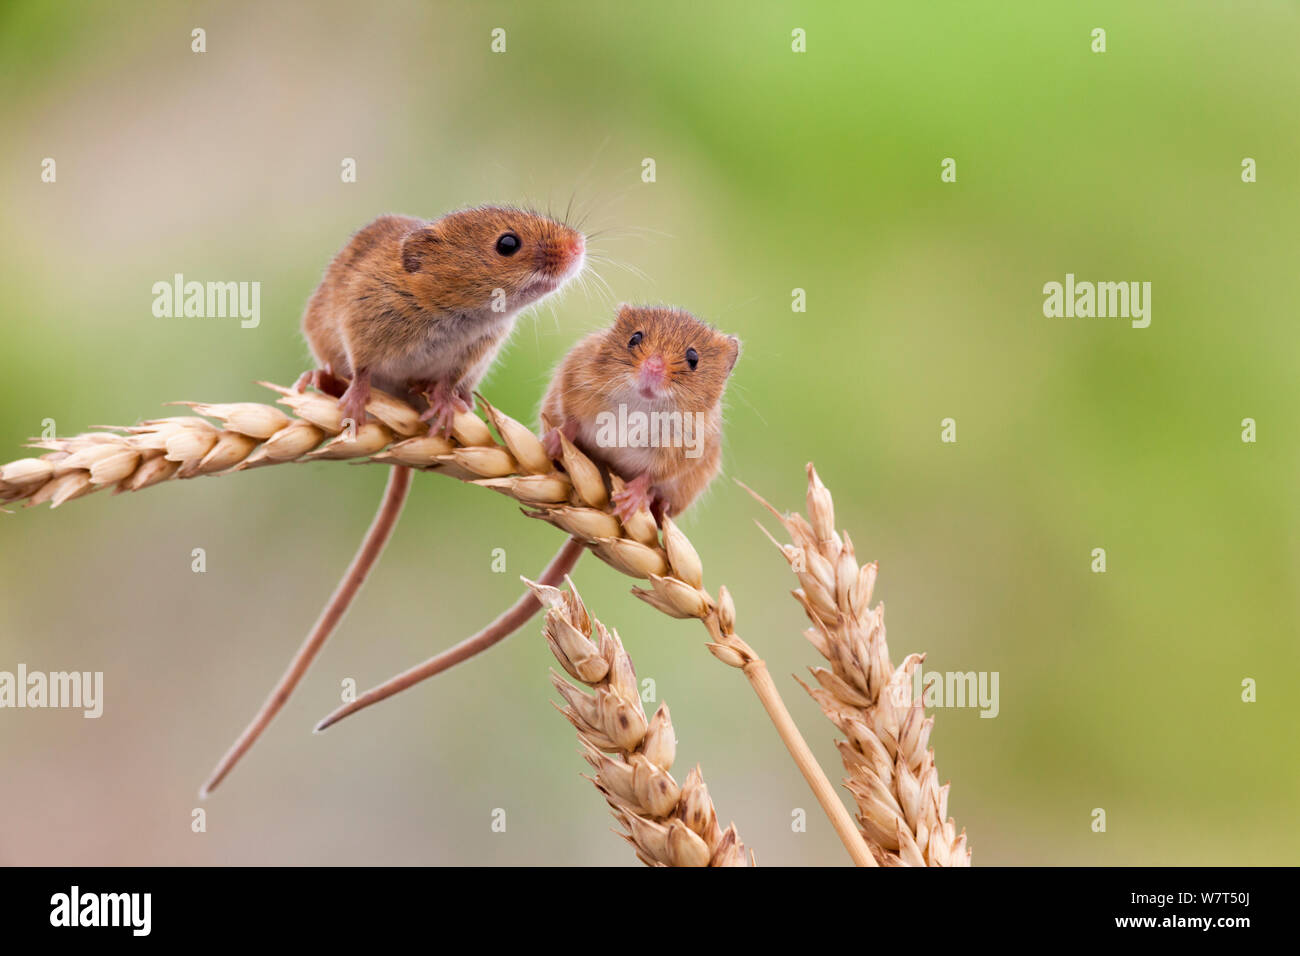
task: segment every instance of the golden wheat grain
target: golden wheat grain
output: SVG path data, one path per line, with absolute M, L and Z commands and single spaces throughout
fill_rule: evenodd
M 48 502 L 54 507 L 113 484 L 116 493 L 138 490 L 169 480 L 221 474 L 290 461 L 365 459 L 433 471 L 496 490 L 520 502 L 526 515 L 549 522 L 585 543 L 596 556 L 625 575 L 648 581 L 650 588 L 633 588 L 635 595 L 671 617 L 700 619 L 710 636 L 709 651 L 726 664 L 742 670 L 796 764 L 856 865 L 875 866 L 877 861 L 792 720 L 763 661 L 735 631 L 735 606 L 725 587 L 720 587 L 716 601 L 703 587 L 703 568 L 694 547 L 669 519 L 659 528 L 645 508 L 622 521 L 611 512 L 610 495 L 623 487 L 620 476 L 610 475 L 608 488 L 601 470 L 569 441 L 562 440 L 562 471 L 547 456 L 541 441 L 532 431 L 477 396 L 500 441 L 495 440 L 487 422 L 468 411 L 456 416 L 450 439 L 429 436 L 414 407 L 376 390 L 366 410 L 376 419 L 357 429 L 345 421 L 335 397 L 260 382 L 277 393 L 296 418 L 261 403 L 182 403 L 219 424 L 197 417 L 174 417 L 64 438 L 34 441 L 46 454 L 0 466 L 0 505 L 27 498 L 28 506 Z
M 679 786 L 670 773 L 676 754 L 676 738 L 666 701 L 648 720 L 643 709 L 632 663 L 617 633 L 590 616 L 571 580 L 566 591 L 524 580 L 547 610 L 543 631 L 551 650 L 566 673 L 595 692 L 590 695 L 552 670 L 550 679 L 566 702 L 561 711 L 576 729 L 586 759 L 596 775 L 589 778 L 602 794 L 626 832 L 619 834 L 633 846 L 640 860 L 650 866 L 748 866 L 751 862 L 733 824 L 723 831 L 698 765 Z
M 970 853 L 964 829 L 959 836 L 954 821 L 947 816 L 948 783 L 940 787 L 932 749 L 926 748 L 934 719 L 925 717 L 922 701 L 914 698 L 911 675 L 925 655 L 911 654 L 895 669 L 890 662 L 885 632 L 883 603 L 869 607 L 878 567 L 874 562 L 859 567 L 850 536 L 835 531 L 833 498 L 810 462 L 808 466 L 807 519 L 798 513 L 782 514 L 750 489 L 750 493 L 779 520 L 793 541 L 785 545 L 768 535 L 794 570 L 801 586 L 793 592 L 813 625 L 803 633 L 832 666 L 809 668 L 820 687 L 804 686 L 847 739 L 837 742 L 849 777 L 845 783 L 857 802 L 863 835 L 881 865 L 970 866 Z

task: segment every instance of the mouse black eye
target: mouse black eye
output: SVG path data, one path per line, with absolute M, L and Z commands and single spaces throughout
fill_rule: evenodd
M 496 243 L 496 251 L 503 256 L 513 256 L 521 247 L 522 243 L 518 236 L 511 232 L 506 232 L 499 237 Z
M 692 370 L 696 369 L 699 361 L 699 356 L 697 351 L 693 348 L 688 348 L 685 354 L 686 360 Z
M 629 341 L 628 346 L 630 348 L 635 348 L 643 339 L 643 333 L 640 331 L 636 331 Z

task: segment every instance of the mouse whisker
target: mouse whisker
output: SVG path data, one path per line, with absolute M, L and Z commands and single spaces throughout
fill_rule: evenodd
M 612 309 L 616 303 L 615 300 L 615 295 L 612 289 L 604 279 L 598 275 L 593 275 L 590 287 L 595 293 L 595 298 L 601 305 L 604 309 Z
M 598 253 L 593 254 L 589 253 L 588 259 L 602 265 L 608 265 L 622 270 L 645 282 L 651 281 L 648 275 L 641 269 L 625 261 Z
M 599 290 L 603 290 L 604 295 L 600 296 L 601 300 L 607 304 L 612 304 L 615 298 L 615 295 L 612 288 L 603 275 L 602 275 L 594 268 L 587 271 L 583 276 L 585 289 L 585 281 L 589 276 L 592 283 L 597 286 Z
M 567 203 L 564 217 L 562 221 L 567 224 L 571 217 L 573 205 L 577 194 L 577 187 L 575 186 L 571 193 L 568 203 Z

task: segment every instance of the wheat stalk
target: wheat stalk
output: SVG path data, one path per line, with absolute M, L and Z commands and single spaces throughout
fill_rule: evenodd
M 964 829 L 958 836 L 954 821 L 947 817 L 948 784 L 939 787 L 933 749 L 926 749 L 934 719 L 925 717 L 922 701 L 913 697 L 912 672 L 925 659 L 923 654 L 910 654 L 897 669 L 891 665 L 886 639 L 883 602 L 869 607 L 877 574 L 877 563 L 858 566 L 851 538 L 834 530 L 833 498 L 810 462 L 808 466 L 807 519 L 798 513 L 782 514 L 750 489 L 746 489 L 781 522 L 794 543 L 782 544 L 768 534 L 795 572 L 801 586 L 793 592 L 813 625 L 803 634 L 832 666 L 809 668 L 820 687 L 813 688 L 799 681 L 848 739 L 836 741 L 849 776 L 845 783 L 857 802 L 863 835 L 881 865 L 970 866 L 970 853 Z
M 715 599 L 703 586 L 703 567 L 694 546 L 667 517 L 660 528 L 646 508 L 621 521 L 610 507 L 610 494 L 623 486 L 622 478 L 611 474 L 608 488 L 599 467 L 562 436 L 562 470 L 558 469 L 533 431 L 477 397 L 502 441 L 495 440 L 485 420 L 467 411 L 456 416 L 450 438 L 428 435 L 416 409 L 392 396 L 375 390 L 366 410 L 376 419 L 358 428 L 346 423 L 335 397 L 260 382 L 277 393 L 296 418 L 261 403 L 212 404 L 181 402 L 200 415 L 167 418 L 63 438 L 32 441 L 47 453 L 0 466 L 0 505 L 26 499 L 29 506 L 48 502 L 53 507 L 113 485 L 116 492 L 135 491 L 169 480 L 221 474 L 290 461 L 363 459 L 442 473 L 503 493 L 524 505 L 524 514 L 553 524 L 587 545 L 601 560 L 628 576 L 649 581 L 650 587 L 632 588 L 635 595 L 671 617 L 701 620 L 710 635 L 709 652 L 726 664 L 742 670 L 855 864 L 874 867 L 876 860 L 792 720 L 763 661 L 735 631 L 735 606 L 725 586 Z
M 570 676 L 595 691 L 591 696 L 552 670 L 550 679 L 567 704 L 560 710 L 577 730 L 584 757 L 596 774 L 589 778 L 605 798 L 626 832 L 619 834 L 635 848 L 638 858 L 649 866 L 748 866 L 751 862 L 733 824 L 724 831 L 718 823 L 716 812 L 698 766 L 691 771 L 680 787 L 669 773 L 676 755 L 676 738 L 666 702 L 647 720 L 641 701 L 633 665 L 618 635 L 590 616 L 572 581 L 567 578 L 568 592 L 523 579 L 547 610 L 543 632 L 556 659 Z

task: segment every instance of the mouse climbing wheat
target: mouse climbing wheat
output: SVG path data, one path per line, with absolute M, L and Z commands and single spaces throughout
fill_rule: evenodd
M 469 398 L 511 332 L 518 313 L 561 287 L 584 268 L 586 239 L 576 229 L 529 211 L 506 207 L 474 207 L 431 221 L 392 215 L 381 216 L 356 233 L 331 262 L 306 307 L 301 326 L 318 366 L 298 379 L 298 391 L 311 384 L 341 399 L 342 413 L 358 427 L 366 423 L 366 405 L 374 387 L 421 405 L 432 432 L 449 433 L 455 414 L 469 409 Z M 200 792 L 205 796 L 219 784 L 277 714 L 356 595 L 389 539 L 410 488 L 411 469 L 394 465 L 375 518 L 349 568 L 316 623 L 258 713 L 215 768 Z
M 623 306 L 612 326 L 588 335 L 567 354 L 554 376 L 542 405 L 548 453 L 557 460 L 564 440 L 572 442 L 595 462 L 628 481 L 611 496 L 615 514 L 625 522 L 646 507 L 661 522 L 664 515 L 680 516 L 721 471 L 722 396 L 739 355 L 740 341 L 705 324 L 682 309 Z M 441 672 L 500 642 L 523 626 L 542 607 L 530 591 L 483 630 L 430 659 L 386 681 L 332 712 L 316 726 L 317 731 Z M 570 538 L 548 566 L 541 583 L 554 585 L 575 562 L 584 545 Z

